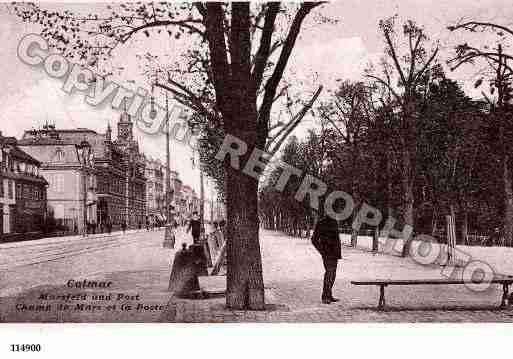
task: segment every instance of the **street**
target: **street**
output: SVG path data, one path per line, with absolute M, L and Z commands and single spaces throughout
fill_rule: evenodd
M 387 289 L 387 301 L 391 310 L 384 312 L 376 312 L 378 289 L 374 287 L 355 287 L 350 284 L 351 280 L 371 278 L 441 278 L 441 267 L 419 265 L 410 260 L 383 254 L 373 254 L 365 250 L 343 247 L 343 258 L 339 263 L 334 293 L 342 301 L 329 305 L 319 304 L 323 271 L 322 262 L 308 239 L 293 238 L 277 232 L 261 231 L 261 237 L 267 312 L 247 312 L 229 311 L 224 308 L 224 297 L 201 300 L 172 299 L 167 289 L 173 255 L 183 242 L 190 243 L 189 235 L 181 228 L 177 233 L 176 245 L 174 250 L 162 248 L 164 231 L 129 231 L 125 234 L 99 235 L 87 237 L 52 238 L 30 242 L 11 243 L 0 246 L 0 305 L 3 310 L 0 320 L 8 322 L 206 322 L 261 321 L 281 322 L 358 321 L 513 321 L 513 310 L 497 310 L 501 289 L 496 286 L 483 293 L 471 292 L 463 286 L 435 286 L 391 287 Z M 87 281 L 93 287 L 83 287 Z
M 70 279 L 100 277 L 109 273 L 137 269 L 142 270 L 160 268 L 169 268 L 170 258 L 170 250 L 159 249 L 160 242 L 163 238 L 164 232 L 160 230 L 148 232 L 142 231 L 129 231 L 124 235 L 120 232 L 116 232 L 110 235 L 100 235 L 84 237 L 78 236 L 71 239 L 50 238 L 31 242 L 22 242 L 5 244 L 0 246 L 0 267 L 1 275 L 0 296 L 11 295 L 35 286 L 63 284 Z
M 54 238 L 28 242 L 11 243 L 0 246 L 0 296 L 3 309 L 13 307 L 4 301 L 10 301 L 14 305 L 19 302 L 35 302 L 39 293 L 54 293 L 54 288 L 62 287 L 63 295 L 84 291 L 80 289 L 64 287 L 69 280 L 105 281 L 109 280 L 114 283 L 112 287 L 106 289 L 114 294 L 127 294 L 127 299 L 143 303 L 135 297 L 144 291 L 146 300 L 166 303 L 168 296 L 166 292 L 170 269 L 171 260 L 175 250 L 161 248 L 164 235 L 164 230 L 148 231 L 141 230 L 137 231 L 128 231 L 124 236 L 120 231 L 109 235 L 100 235 L 84 237 Z M 105 316 L 105 311 L 92 312 L 81 311 L 79 317 L 73 316 L 69 321 L 94 321 L 95 316 Z M 28 321 L 39 313 L 26 311 L 24 314 L 13 313 L 14 320 Z M 136 275 L 136 284 L 131 278 L 135 273 L 144 273 L 145 280 Z M 155 275 L 160 278 L 162 287 L 156 286 L 153 280 Z M 106 316 L 104 320 L 116 321 L 115 317 Z M 155 292 L 156 300 L 148 290 Z M 140 321 L 151 320 L 146 317 Z M 49 292 L 44 288 L 53 288 Z M 185 238 L 180 230 L 179 235 Z

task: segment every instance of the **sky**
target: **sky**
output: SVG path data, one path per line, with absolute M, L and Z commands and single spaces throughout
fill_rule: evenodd
M 359 80 L 370 62 L 376 62 L 383 55 L 384 43 L 378 28 L 379 20 L 398 13 L 400 20 L 411 19 L 424 26 L 431 40 L 438 40 L 440 45 L 440 61 L 444 62 L 453 55 L 453 46 L 465 38 L 451 33 L 445 28 L 463 18 L 468 19 L 493 21 L 506 25 L 513 25 L 513 8 L 510 1 L 496 0 L 443 0 L 439 1 L 419 0 L 368 1 L 344 0 L 323 5 L 318 11 L 323 15 L 340 20 L 337 24 L 317 24 L 313 15 L 306 22 L 292 56 L 289 66 L 295 77 L 329 89 L 334 87 L 337 79 Z M 0 41 L 2 48 L 0 55 L 2 90 L 0 94 L 0 129 L 4 135 L 20 137 L 24 130 L 40 127 L 46 122 L 55 123 L 58 128 L 86 127 L 103 133 L 108 123 L 114 128 L 120 114 L 109 107 L 95 108 L 85 103 L 83 94 L 77 93 L 71 96 L 61 90 L 62 81 L 49 78 L 40 68 L 34 68 L 21 63 L 15 53 L 21 38 L 28 33 L 38 31 L 37 27 L 20 22 L 8 4 L 2 3 L 0 7 Z M 137 85 L 150 88 L 141 73 L 135 53 L 146 52 L 175 54 L 180 52 L 180 44 L 135 38 L 129 45 L 116 51 L 113 62 L 124 66 Z M 183 181 L 199 191 L 199 176 L 197 168 L 192 167 L 190 149 L 175 142 L 171 146 L 171 163 L 173 168 L 178 170 Z M 165 136 L 148 135 L 136 130 L 135 134 L 143 151 L 151 157 L 165 159 Z M 465 68 L 448 75 L 462 84 L 469 94 L 478 95 L 472 85 L 475 79 L 475 69 Z M 308 119 L 295 133 L 300 136 L 310 127 L 315 125 L 314 119 Z M 77 7 L 94 11 L 99 5 L 92 3 L 85 3 Z M 47 6 L 71 6 L 65 4 Z

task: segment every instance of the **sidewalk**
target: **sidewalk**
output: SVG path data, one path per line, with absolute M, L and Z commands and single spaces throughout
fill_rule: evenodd
M 472 260 L 478 260 L 486 263 L 497 273 L 508 275 L 513 275 L 513 248 L 507 247 L 488 247 L 478 246 L 456 245 L 456 257 L 466 263 Z M 358 236 L 357 248 L 363 250 L 368 251 L 372 251 L 372 238 L 369 236 Z M 341 235 L 341 240 L 344 245 L 349 246 L 350 244 L 350 235 Z M 380 252 L 387 252 L 380 242 L 379 248 Z
M 269 306 L 269 310 L 264 312 L 229 311 L 224 308 L 224 298 L 199 301 L 175 300 L 170 301 L 169 309 L 160 320 L 175 322 L 343 322 L 486 322 L 513 322 L 513 309 L 497 310 L 496 306 L 500 303 L 501 287 L 495 286 L 485 293 L 471 292 L 463 286 L 443 286 L 388 287 L 386 291 L 387 304 L 392 309 L 383 313 L 375 310 L 380 292 L 377 287 L 357 287 L 350 284 L 350 280 L 386 278 L 418 279 L 441 278 L 441 267 L 418 265 L 410 259 L 405 259 L 384 254 L 373 254 L 367 251 L 349 248 L 343 248 L 343 259 L 339 263 L 334 295 L 342 301 L 328 305 L 320 304 L 323 268 L 320 258 L 308 239 L 292 238 L 280 233 L 262 230 L 261 239 L 266 295 L 266 302 Z

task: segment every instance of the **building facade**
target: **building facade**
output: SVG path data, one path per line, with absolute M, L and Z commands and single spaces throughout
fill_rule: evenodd
M 166 167 L 162 164 L 161 160 L 148 158 L 146 161 L 146 180 L 147 178 L 146 187 L 146 214 L 150 223 L 160 225 L 164 223 L 165 219 L 165 191 L 164 193 Z
M 0 132 L 0 234 L 35 232 L 41 232 L 45 230 L 46 220 L 46 206 L 47 186 L 48 184 L 40 174 L 40 169 L 41 163 L 36 159 L 18 147 L 15 137 L 3 137 Z
M 146 220 L 146 182 L 145 171 L 146 159 L 143 153 L 139 151 L 139 146 L 133 135 L 133 123 L 130 116 L 125 111 L 121 115 L 117 125 L 118 134 L 116 139 L 113 143 L 113 148 L 122 154 L 122 167 L 124 171 L 125 178 L 124 183 L 125 206 L 123 212 L 124 220 L 129 228 L 142 227 Z
M 75 145 L 81 142 L 88 135 L 95 134 L 94 131 L 84 129 L 72 130 L 56 130 L 54 126 L 46 125 L 40 130 L 26 131 L 19 143 L 21 149 L 28 153 L 42 163 L 40 172 L 49 184 L 47 194 L 47 213 L 49 218 L 55 222 L 56 230 L 78 231 L 83 232 L 85 223 L 95 224 L 97 215 L 96 206 L 97 201 L 96 194 L 96 177 L 92 160 L 84 166 L 80 159 Z
M 81 128 L 68 130 L 58 129 L 51 125 L 46 125 L 40 130 L 26 131 L 20 143 L 23 149 L 41 161 L 43 176 L 49 180 L 48 206 L 57 220 L 71 230 L 77 225 L 80 230 L 83 223 L 91 223 L 98 231 L 105 231 L 110 224 L 113 229 L 120 229 L 125 223 L 128 228 L 137 228 L 145 223 L 146 209 L 146 191 L 145 158 L 133 136 L 133 124 L 128 114 L 124 112 L 117 123 L 118 135 L 116 140 L 112 139 L 112 131 L 109 124 L 104 134 L 88 129 Z M 91 168 L 87 170 L 87 218 L 84 222 L 80 204 L 84 197 L 81 179 L 84 171 L 77 158 L 75 146 L 83 141 L 89 143 L 93 152 Z

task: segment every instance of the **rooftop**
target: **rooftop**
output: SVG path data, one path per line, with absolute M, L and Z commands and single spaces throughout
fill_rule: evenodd
M 36 159 L 28 154 L 24 151 L 18 147 L 18 142 L 15 137 L 3 137 L 0 131 L 0 147 L 5 148 L 3 147 L 8 147 L 10 156 L 14 157 L 18 160 L 30 163 L 38 166 L 42 163 Z

